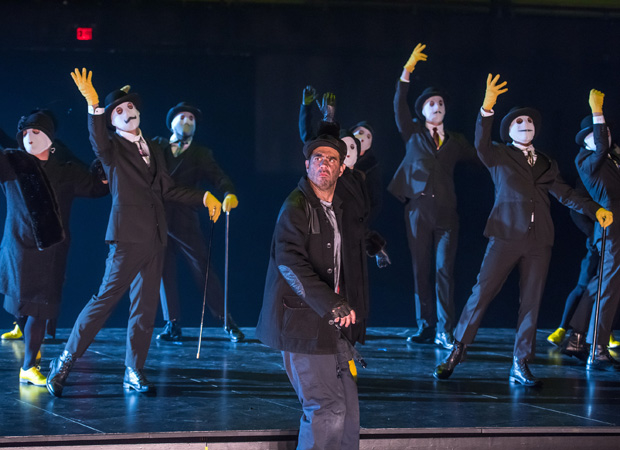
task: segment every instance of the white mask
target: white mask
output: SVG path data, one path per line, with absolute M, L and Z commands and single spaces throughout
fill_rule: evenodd
M 424 104 L 422 110 L 422 114 L 425 118 L 426 122 L 438 125 L 442 123 L 444 119 L 445 115 L 445 106 L 443 98 L 440 96 L 432 96 L 427 99 Z
M 132 102 L 124 102 L 114 108 L 111 114 L 111 122 L 113 126 L 122 131 L 129 132 L 136 130 L 140 124 L 140 113 Z
M 49 137 L 43 132 L 37 129 L 30 128 L 23 131 L 23 144 L 26 151 L 27 152 L 32 155 L 37 155 L 42 153 L 51 147 L 52 143 Z
M 171 127 L 176 136 L 180 138 L 188 138 L 193 136 L 195 132 L 196 126 L 195 118 L 193 114 L 185 111 L 180 113 L 175 116 L 171 123 Z
M 584 139 L 584 144 L 585 148 L 589 150 L 594 151 L 596 150 L 596 145 L 595 145 L 593 132 L 590 132 Z M 608 134 L 608 139 L 609 147 L 611 147 L 611 134 Z
M 361 148 L 360 149 L 360 155 L 364 155 L 365 152 L 371 148 L 372 144 L 372 140 L 373 138 L 371 132 L 367 128 L 363 127 L 357 127 L 353 132 L 354 136 L 360 141 Z
M 535 135 L 535 126 L 533 121 L 531 117 L 524 115 L 519 116 L 512 121 L 509 128 L 509 135 L 512 140 L 517 143 L 524 145 L 529 145 L 532 141 Z
M 346 136 L 340 139 L 346 144 L 347 149 L 347 153 L 343 163 L 350 169 L 353 169 L 355 164 L 357 161 L 357 144 L 353 138 L 349 136 Z

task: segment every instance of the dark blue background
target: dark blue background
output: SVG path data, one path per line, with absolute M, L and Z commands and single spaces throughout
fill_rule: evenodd
M 618 53 L 618 11 L 562 11 L 512 8 L 508 1 L 498 10 L 495 2 L 480 2 L 474 7 L 404 6 L 389 2 L 330 7 L 330 3 L 273 6 L 214 2 L 106 2 L 81 4 L 50 2 L 4 2 L 0 9 L 6 18 L 0 44 L 1 128 L 13 135 L 19 117 L 34 107 L 51 107 L 61 119 L 58 135 L 85 162 L 92 158 L 86 126 L 86 105 L 69 76 L 74 67 L 89 67 L 100 97 L 128 83 L 142 96 L 142 130 L 146 136 L 169 135 L 164 122 L 168 109 L 183 100 L 200 106 L 205 116 L 195 139 L 213 148 L 218 161 L 236 184 L 240 205 L 231 215 L 230 308 L 241 326 L 254 326 L 260 309 L 272 230 L 280 205 L 304 171 L 297 123 L 303 86 L 313 84 L 320 93 L 329 90 L 337 94 L 339 121 L 346 126 L 368 119 L 375 128 L 373 151 L 383 166 L 385 186 L 402 158 L 405 150 L 393 120 L 392 102 L 395 83 L 413 47 L 419 42 L 427 43 L 428 62 L 418 64 L 411 84 L 412 100 L 428 85 L 440 85 L 450 93 L 446 126 L 472 138 L 475 119 L 483 98 L 487 72 L 498 73 L 508 82 L 509 92 L 501 97 L 495 109 L 500 119 L 513 105 L 530 105 L 542 111 L 543 123 L 534 145 L 557 159 L 568 182 L 574 182 L 575 135 L 581 118 L 589 112 L 587 101 L 591 87 L 606 92 L 606 117 L 618 117 L 620 57 Z M 414 326 L 413 284 L 401 205 L 385 191 L 384 210 L 375 227 L 387 237 L 392 266 L 380 271 L 371 264 L 371 326 Z M 59 326 L 71 327 L 81 308 L 100 285 L 107 248 L 103 240 L 110 200 L 76 200 L 71 223 L 73 237 Z M 456 175 L 462 229 L 455 273 L 457 313 L 461 311 L 475 281 L 486 244 L 482 231 L 493 201 L 493 186 L 485 169 L 464 167 Z M 553 202 L 552 211 L 556 226 L 556 242 L 540 318 L 540 327 L 557 327 L 565 298 L 576 281 L 585 240 L 569 219 L 568 210 Z M 518 305 L 517 279 L 513 275 L 490 309 L 482 325 L 514 327 Z M 183 274 L 183 324 L 199 325 L 202 292 Z M 216 224 L 213 260 L 223 279 L 223 220 Z M 94 41 L 75 41 L 76 26 L 93 26 Z M 108 326 L 125 326 L 127 303 L 117 309 Z M 9 328 L 11 317 L 3 311 L 1 328 Z M 6 208 L 0 207 L 1 220 Z

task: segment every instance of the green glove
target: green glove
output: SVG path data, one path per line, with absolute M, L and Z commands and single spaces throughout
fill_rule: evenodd
M 302 105 L 309 105 L 313 103 L 316 99 L 317 96 L 316 91 L 314 87 L 310 85 L 309 85 L 304 88 L 303 93 Z
M 323 95 L 321 104 L 318 106 L 323 114 L 323 120 L 326 122 L 333 122 L 334 120 L 336 104 L 336 98 L 334 93 L 327 92 Z

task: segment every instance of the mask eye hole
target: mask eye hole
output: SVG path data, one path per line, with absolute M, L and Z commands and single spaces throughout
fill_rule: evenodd
M 123 108 L 119 107 L 117 107 L 115 111 L 116 113 L 120 115 L 121 114 L 123 113 Z
M 128 106 L 128 109 L 133 109 L 134 107 L 134 106 L 130 101 L 127 106 Z
M 527 123 L 533 123 L 532 119 L 528 117 L 527 121 L 529 122 Z
M 521 124 L 523 123 L 523 119 L 519 118 L 517 118 L 516 121 L 517 124 Z

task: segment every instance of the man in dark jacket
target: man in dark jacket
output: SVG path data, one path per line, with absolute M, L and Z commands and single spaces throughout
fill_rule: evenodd
M 345 144 L 332 136 L 322 135 L 304 145 L 307 176 L 301 179 L 297 188 L 288 197 L 280 210 L 272 241 L 262 308 L 256 330 L 257 337 L 266 345 L 282 351 L 286 371 L 302 405 L 303 413 L 300 424 L 298 449 L 321 448 L 359 449 L 359 406 L 351 359 L 351 345 L 341 334 L 340 328 L 345 329 L 356 322 L 355 297 L 348 294 L 356 287 L 347 284 L 356 277 L 348 271 L 346 242 L 343 237 L 342 208 L 346 207 L 334 193 L 337 180 L 344 171 Z
M 202 112 L 196 107 L 185 102 L 181 102 L 169 110 L 166 119 L 166 125 L 173 135 L 169 138 L 157 137 L 152 140 L 163 149 L 167 170 L 176 185 L 200 189 L 205 184 L 224 194 L 222 209 L 227 213 L 238 205 L 233 183 L 216 162 L 212 150 L 195 142 L 194 137 L 197 125 L 202 117 Z M 182 336 L 182 330 L 179 323 L 180 315 L 180 303 L 177 281 L 177 255 L 182 255 L 187 262 L 193 279 L 202 291 L 207 264 L 208 253 L 206 240 L 200 229 L 200 220 L 198 208 L 175 202 L 165 203 L 168 228 L 168 243 L 166 251 L 160 293 L 163 316 L 167 323 L 164 329 L 156 338 L 162 340 L 179 340 Z M 224 294 L 221 284 L 212 267 L 210 267 L 207 297 L 207 304 L 213 316 L 220 320 L 224 320 Z M 232 342 L 238 342 L 244 339 L 244 335 L 229 315 L 227 322 L 228 327 L 227 332 Z
M 513 355 L 513 362 L 509 377 L 510 382 L 532 387 L 542 384 L 531 373 L 527 364 L 535 355 L 537 317 L 548 270 L 554 236 L 554 229 L 550 211 L 549 193 L 563 204 L 594 219 L 606 227 L 613 220 L 610 212 L 600 207 L 588 197 L 580 195 L 562 180 L 557 163 L 532 145 L 532 141 L 540 130 L 541 120 L 539 112 L 532 108 L 513 108 L 502 120 L 500 130 L 501 139 L 507 144 L 492 143 L 491 138 L 494 106 L 498 95 L 507 91 L 505 82 L 498 84 L 499 75 L 493 78 L 489 73 L 484 101 L 476 123 L 475 144 L 480 159 L 488 169 L 495 185 L 495 202 L 488 219 L 484 233 L 489 241 L 477 282 L 464 308 L 455 331 L 455 344 L 450 356 L 435 369 L 434 376 L 439 379 L 446 379 L 451 375 L 456 365 L 463 360 L 466 346 L 472 343 L 488 306 L 498 293 L 512 270 L 518 266 L 520 277 L 520 304 Z
M 423 52 L 425 45 L 418 44 L 404 68 L 396 89 L 394 100 L 395 119 L 402 138 L 406 145 L 406 154 L 388 186 L 388 191 L 405 204 L 405 218 L 409 248 L 411 253 L 415 286 L 415 298 L 417 331 L 408 338 L 408 342 L 417 343 L 433 342 L 447 349 L 452 349 L 455 320 L 453 267 L 456 255 L 459 225 L 454 179 L 454 166 L 463 159 L 476 160 L 475 151 L 461 134 L 444 129 L 445 104 L 446 94 L 435 88 L 426 88 L 415 102 L 415 111 L 419 118 L 414 120 L 407 104 L 410 76 L 417 62 L 426 60 L 427 56 Z
M 152 393 L 155 389 L 142 372 L 149 349 L 159 298 L 159 290 L 167 232 L 164 201 L 177 201 L 196 206 L 203 204 L 208 207 L 214 221 L 219 217 L 221 205 L 210 193 L 175 186 L 166 170 L 161 151 L 153 151 L 153 143 L 144 138 L 140 130 L 140 98 L 136 93 L 128 94 L 129 86 L 111 93 L 105 98 L 105 109 L 99 107 L 99 100 L 91 81 L 92 73 L 76 70 L 71 75 L 89 105 L 88 127 L 93 150 L 102 163 L 109 183 L 112 205 L 105 239 L 110 247 L 104 276 L 98 292 L 85 306 L 78 317 L 62 354 L 52 361 L 47 379 L 47 388 L 53 396 L 61 396 L 65 381 L 76 359 L 82 356 L 128 289 L 131 304 L 128 325 L 125 363 L 126 367 L 123 385 L 125 389 Z
M 589 101 L 592 112 L 592 130 L 583 129 L 584 145 L 575 160 L 579 174 L 588 192 L 594 200 L 613 212 L 620 212 L 620 155 L 613 151 L 610 134 L 603 113 L 604 93 L 593 89 L 590 93 Z M 611 357 L 607 348 L 610 339 L 613 322 L 620 299 L 620 227 L 613 225 L 604 230 L 598 225 L 595 229 L 595 239 L 600 253 L 603 232 L 607 233 L 605 250 L 601 257 L 603 261 L 598 325 L 595 330 L 595 311 L 591 310 L 589 325 L 575 323 L 575 331 L 588 329 L 586 342 L 595 346 L 594 359 L 590 353 L 586 365 L 587 369 L 620 371 L 620 363 Z M 588 284 L 588 299 L 594 299 L 598 288 L 598 277 Z M 586 313 L 574 318 L 575 321 L 580 317 L 588 318 Z M 598 335 L 594 343 L 594 332 Z

